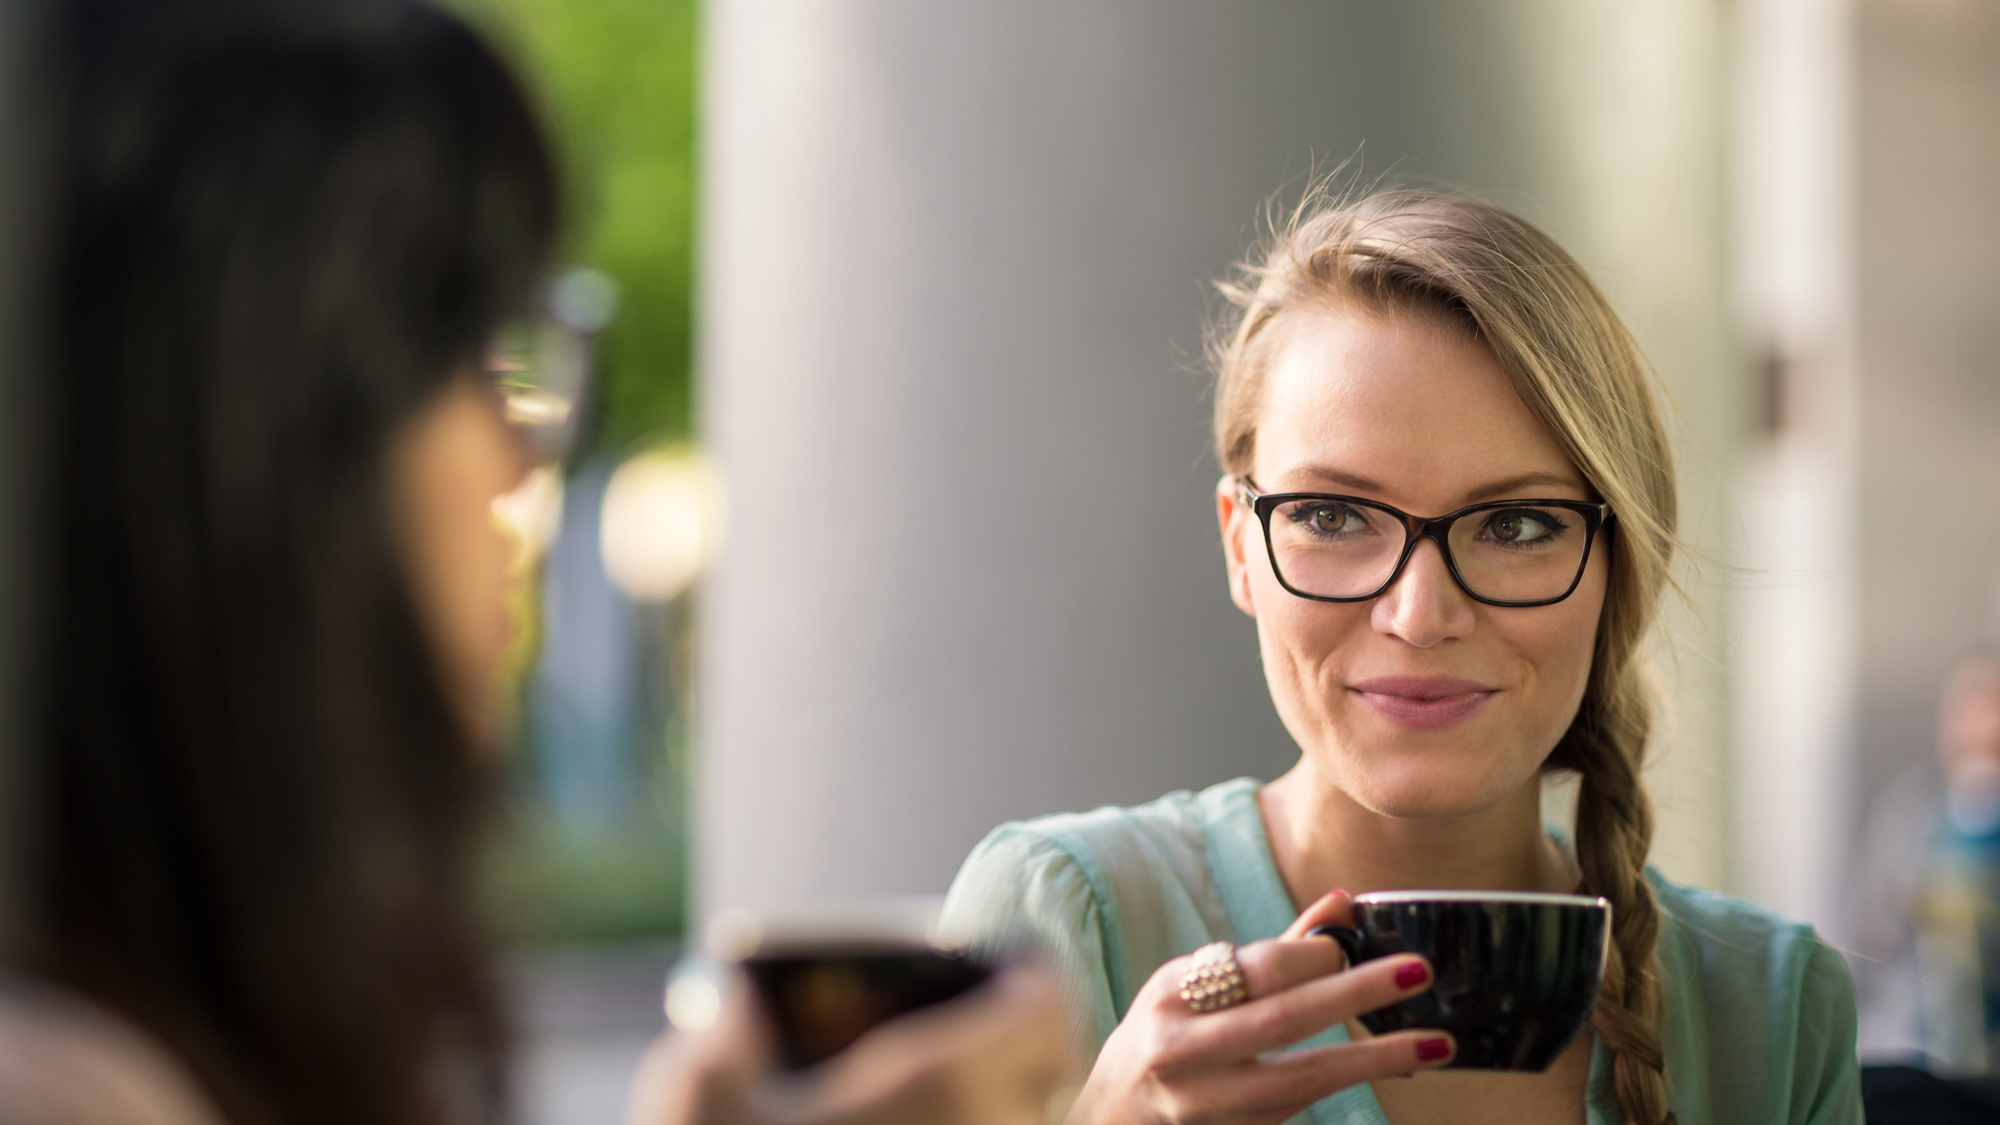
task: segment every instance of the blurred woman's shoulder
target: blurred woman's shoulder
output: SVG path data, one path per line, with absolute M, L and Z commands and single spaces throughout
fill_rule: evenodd
M 185 1070 L 137 1029 L 103 1009 L 52 986 L 22 978 L 0 977 L 0 1125 L 221 1125 Z

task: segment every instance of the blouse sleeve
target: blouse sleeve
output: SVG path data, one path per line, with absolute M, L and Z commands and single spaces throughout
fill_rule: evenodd
M 1844 962 L 1834 948 L 1815 940 L 1800 983 L 1799 1018 L 1794 1065 L 1794 1098 L 1792 1119 L 1805 1125 L 1862 1125 L 1863 1115 L 1857 1047 L 1857 1012 L 1852 985 Z
M 1058 974 L 1072 1029 L 1092 1057 L 1117 1023 L 1109 982 L 1102 928 L 1102 908 L 1083 870 L 1068 852 L 1049 838 L 1030 829 L 1004 825 L 987 836 L 969 855 L 948 891 L 939 926 L 946 936 L 986 951 L 1027 949 L 1041 956 Z

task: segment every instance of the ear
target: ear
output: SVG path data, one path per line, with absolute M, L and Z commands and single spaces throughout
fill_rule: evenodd
M 1257 533 L 1258 523 L 1254 511 L 1240 503 L 1235 479 L 1226 473 L 1217 485 L 1217 512 L 1231 596 L 1238 608 L 1254 618 L 1256 614 L 1250 588 L 1249 565 L 1260 537 Z

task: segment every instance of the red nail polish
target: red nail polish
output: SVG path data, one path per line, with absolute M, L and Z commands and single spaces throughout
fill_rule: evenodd
M 1451 1052 L 1451 1043 L 1448 1038 L 1440 1036 L 1421 1040 L 1416 1044 L 1415 1051 L 1417 1058 L 1421 1061 L 1434 1061 L 1448 1056 Z
M 1394 976 L 1394 983 L 1401 988 L 1413 988 L 1430 980 L 1430 971 L 1427 965 L 1420 961 L 1407 963 L 1397 970 Z

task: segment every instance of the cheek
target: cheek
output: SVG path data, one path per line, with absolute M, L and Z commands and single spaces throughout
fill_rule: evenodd
M 1589 682 L 1606 593 L 1602 566 L 1593 558 L 1590 571 L 1571 597 L 1555 605 L 1522 611 L 1516 616 L 1498 619 L 1498 625 L 1510 645 L 1535 669 L 1535 690 L 1525 720 L 1539 729 L 1550 750 L 1572 721 Z
M 505 425 L 477 391 L 450 392 L 410 431 L 399 453 L 396 477 L 403 534 L 417 598 L 449 677 L 472 709 L 483 710 L 484 686 L 495 678 L 512 632 L 505 601 L 511 564 L 510 544 L 493 517 L 492 504 L 520 476 L 520 467 Z
M 472 673 L 483 678 L 494 675 L 511 638 L 512 626 L 505 600 L 511 580 L 512 546 L 493 511 L 494 502 L 516 481 L 505 433 L 481 433 L 466 459 L 468 469 L 452 502 L 453 542 L 459 553 L 448 581 L 453 583 L 460 629 L 463 637 L 464 659 L 477 667 Z
M 1342 656 L 1369 633 L 1369 603 L 1328 603 L 1299 598 L 1282 589 L 1265 565 L 1251 582 L 1259 635 L 1259 645 L 1269 688 L 1278 711 L 1296 737 L 1305 735 L 1302 727 L 1317 727 L 1326 722 L 1337 699 Z

